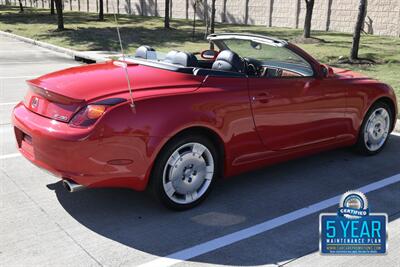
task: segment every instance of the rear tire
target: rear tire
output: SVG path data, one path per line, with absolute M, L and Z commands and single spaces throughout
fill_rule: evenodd
M 355 147 L 357 152 L 364 155 L 374 155 L 380 152 L 384 147 L 390 134 L 391 127 L 393 123 L 393 116 L 391 111 L 390 106 L 383 102 L 377 102 L 370 108 L 366 115 L 359 131 L 359 136 Z
M 219 172 L 219 163 L 217 150 L 210 140 L 200 135 L 183 135 L 171 140 L 162 150 L 156 160 L 153 169 L 150 179 L 150 189 L 154 196 L 158 200 L 167 207 L 176 210 L 184 210 L 192 208 L 204 200 L 210 192 L 216 180 L 216 176 Z

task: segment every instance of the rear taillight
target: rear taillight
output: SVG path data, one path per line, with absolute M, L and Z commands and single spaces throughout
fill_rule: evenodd
M 97 120 L 99 118 L 103 115 L 106 110 L 108 106 L 106 105 L 88 105 L 80 110 L 71 120 L 69 124 L 74 127 L 87 127 L 93 125 Z

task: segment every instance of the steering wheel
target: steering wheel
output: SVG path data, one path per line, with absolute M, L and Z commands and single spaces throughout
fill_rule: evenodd
M 260 76 L 261 72 L 261 68 L 260 67 L 261 65 L 259 61 L 257 60 L 245 57 L 242 58 L 245 65 L 245 69 L 247 74 L 250 75 L 256 76 Z

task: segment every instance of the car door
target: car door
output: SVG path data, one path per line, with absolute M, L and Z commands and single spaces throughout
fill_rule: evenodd
M 264 145 L 271 150 L 285 150 L 298 148 L 319 143 L 334 141 L 337 137 L 345 133 L 346 129 L 346 125 L 344 115 L 346 104 L 346 91 L 341 88 L 336 87 L 331 83 L 323 78 L 305 77 L 278 77 L 274 78 L 260 77 L 248 77 L 249 88 L 249 92 L 255 125 L 258 133 Z
M 235 52 L 241 56 L 245 62 L 249 94 L 254 123 L 258 135 L 267 150 L 290 150 L 323 143 L 335 142 L 340 136 L 346 136 L 348 121 L 345 117 L 347 90 L 341 86 L 336 77 L 324 76 L 319 71 L 320 66 L 318 62 L 299 48 L 284 41 L 254 36 L 246 36 L 239 35 L 221 40 L 217 44 L 220 49 L 228 49 Z

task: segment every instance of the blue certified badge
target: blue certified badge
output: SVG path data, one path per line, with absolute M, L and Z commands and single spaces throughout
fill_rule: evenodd
M 320 214 L 320 250 L 321 254 L 385 254 L 387 249 L 387 214 L 379 213 L 370 213 L 366 196 L 362 193 L 357 191 L 352 191 L 344 194 L 340 201 L 337 214 L 333 213 Z

